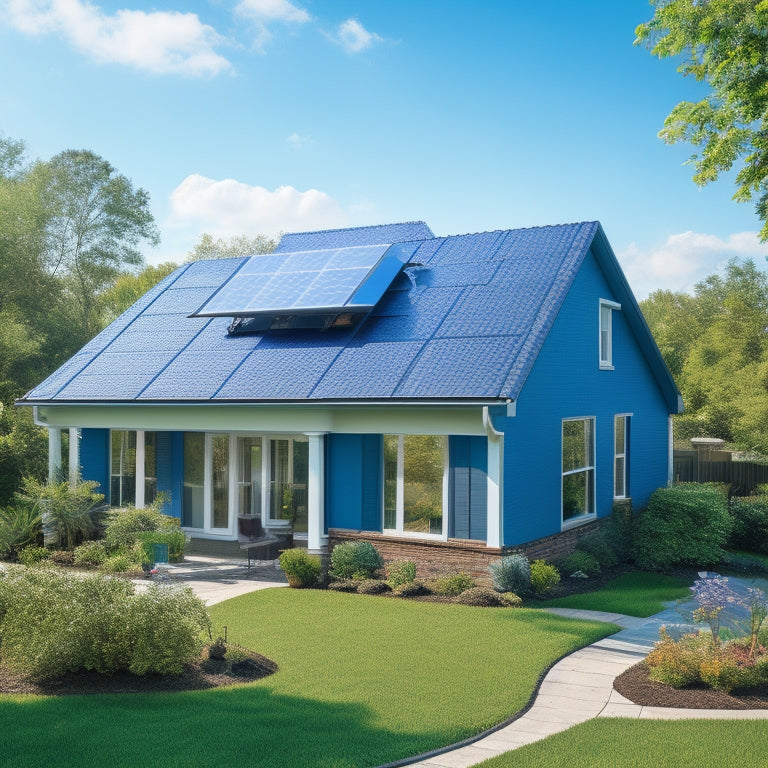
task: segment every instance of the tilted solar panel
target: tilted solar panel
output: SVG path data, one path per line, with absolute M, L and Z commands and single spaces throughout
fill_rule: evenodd
M 415 244 L 389 245 L 377 245 L 252 256 L 193 313 L 191 317 L 229 316 L 246 317 L 264 314 L 285 313 L 297 314 L 342 311 L 368 311 L 376 304 L 416 248 Z

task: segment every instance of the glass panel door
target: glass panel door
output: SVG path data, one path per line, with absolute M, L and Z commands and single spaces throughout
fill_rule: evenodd
M 262 437 L 239 437 L 237 441 L 237 472 L 238 514 L 242 516 L 249 516 L 260 517 L 262 508 Z
M 204 513 L 205 437 L 205 433 L 184 433 L 184 483 L 182 507 L 182 525 L 191 528 L 202 529 L 204 524 Z
M 211 527 L 215 529 L 229 528 L 229 435 L 213 435 L 212 440 L 212 504 Z
M 269 521 L 293 525 L 294 532 L 307 532 L 308 518 L 307 492 L 308 474 L 308 440 L 299 438 L 269 439 Z

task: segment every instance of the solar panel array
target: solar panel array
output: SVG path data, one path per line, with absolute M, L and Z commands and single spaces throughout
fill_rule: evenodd
M 280 312 L 301 313 L 321 311 L 366 310 L 374 306 L 404 264 L 398 256 L 400 249 L 384 244 L 253 256 L 196 311 L 192 316 L 247 316 Z

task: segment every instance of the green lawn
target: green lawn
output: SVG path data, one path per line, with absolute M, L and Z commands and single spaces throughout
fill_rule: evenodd
M 766 752 L 766 720 L 722 721 L 714 720 L 658 721 L 619 719 L 596 719 L 535 743 L 481 763 L 482 768 L 572 768 L 577 765 L 593 768 L 703 768 L 711 766 L 764 768 L 768 763 Z
M 691 594 L 687 584 L 682 580 L 668 575 L 652 573 L 627 573 L 619 576 L 601 589 L 591 592 L 540 602 L 541 607 L 554 607 L 575 608 L 619 613 L 639 617 L 648 617 L 663 610 L 666 602 L 688 597 Z
M 252 593 L 213 607 L 212 614 L 216 626 L 227 625 L 229 639 L 273 658 L 281 666 L 277 674 L 255 683 L 224 689 L 173 694 L 50 697 L 0 697 L 0 765 L 21 768 L 28 766 L 127 766 L 264 767 L 271 766 L 373 766 L 444 745 L 478 732 L 506 718 L 526 703 L 541 671 L 554 660 L 615 630 L 610 625 L 572 621 L 533 610 L 473 608 L 326 592 L 278 589 Z

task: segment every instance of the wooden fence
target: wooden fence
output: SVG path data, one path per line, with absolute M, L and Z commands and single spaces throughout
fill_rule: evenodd
M 768 464 L 763 464 L 751 462 L 733 461 L 731 453 L 724 451 L 700 452 L 696 450 L 674 450 L 674 482 L 718 482 L 730 484 L 732 495 L 744 496 L 752 494 L 758 484 L 768 484 Z

